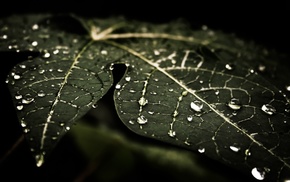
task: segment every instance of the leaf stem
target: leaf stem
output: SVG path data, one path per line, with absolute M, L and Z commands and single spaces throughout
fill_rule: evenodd
M 0 162 L 1 163 L 16 149 L 20 144 L 20 143 L 24 141 L 24 135 L 22 134 L 18 139 L 12 146 L 4 155 L 4 156 L 1 157 Z

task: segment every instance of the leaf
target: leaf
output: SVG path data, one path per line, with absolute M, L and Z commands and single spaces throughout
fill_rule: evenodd
M 33 16 L 10 18 L 0 21 L 2 38 L 0 44 L 0 50 L 17 52 L 30 51 L 39 53 L 39 55 L 17 65 L 12 70 L 7 80 L 20 122 L 23 127 L 37 162 L 40 166 L 56 144 L 76 120 L 84 115 L 106 92 L 113 84 L 111 73 L 114 64 L 125 64 L 127 68 L 126 73 L 115 88 L 114 100 L 119 117 L 128 128 L 140 135 L 158 140 L 198 152 L 228 165 L 247 175 L 251 175 L 258 180 L 273 181 L 290 180 L 289 141 L 290 137 L 289 100 L 281 85 L 270 81 L 269 77 L 262 74 L 261 64 L 267 68 L 274 64 L 272 59 L 281 59 L 278 55 L 252 43 L 243 41 L 232 35 L 207 29 L 193 30 L 184 22 L 170 22 L 166 24 L 157 24 L 127 20 L 122 18 L 88 19 L 75 16 Z M 68 20 L 72 26 L 68 27 L 62 24 Z M 42 89 L 46 96 L 42 97 Z

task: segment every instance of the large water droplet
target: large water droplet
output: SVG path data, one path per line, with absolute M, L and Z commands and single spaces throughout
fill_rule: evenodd
M 141 116 L 137 118 L 137 122 L 140 124 L 146 124 L 147 122 L 147 118 L 144 117 L 146 116 L 141 115 Z
M 256 168 L 253 168 L 251 172 L 254 177 L 258 180 L 262 180 L 265 179 L 265 175 L 266 173 L 264 169 L 258 168 L 254 167 Z
M 192 109 L 197 112 L 201 112 L 203 107 L 203 103 L 200 101 L 196 100 L 196 101 L 191 102 L 190 106 L 191 108 Z
M 242 106 L 239 100 L 240 99 L 233 98 L 228 102 L 227 106 L 234 110 L 237 110 L 241 109 Z
M 265 112 L 266 114 L 271 115 L 275 114 L 276 113 L 276 109 L 271 105 L 269 104 L 264 104 L 261 108 L 261 110 Z

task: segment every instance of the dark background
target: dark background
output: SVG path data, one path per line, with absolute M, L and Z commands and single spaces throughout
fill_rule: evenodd
M 62 1 L 58 0 L 28 0 L 19 2 L 10 0 L 3 0 L 0 9 L 0 16 L 3 17 L 14 14 L 35 13 L 75 13 L 83 16 L 94 17 L 104 17 L 119 15 L 134 19 L 154 22 L 159 23 L 163 23 L 180 18 L 187 20 L 194 28 L 199 28 L 203 25 L 207 25 L 209 28 L 222 30 L 229 33 L 234 33 L 240 37 L 245 39 L 252 40 L 271 49 L 275 49 L 283 53 L 290 54 L 290 30 L 289 26 L 290 8 L 286 2 L 269 2 L 261 1 L 260 3 L 231 1 L 222 3 L 220 2 L 180 0 L 176 1 L 164 1 L 150 0 L 132 1 L 110 0 L 96 1 L 98 0 L 82 0 L 70 1 L 66 0 Z M 21 134 L 21 129 L 19 125 L 9 97 L 9 93 L 6 87 L 1 92 L 1 113 L 2 117 L 0 127 L 1 131 L 0 150 L 1 157 L 13 144 Z M 15 151 L 4 163 L 5 168 L 4 172 L 9 171 L 13 173 L 4 175 L 17 179 L 17 174 L 22 175 L 23 180 L 29 180 L 29 176 L 19 172 L 27 166 L 27 171 L 32 164 L 33 166 L 27 146 L 22 144 L 21 148 Z M 2 64 L 1 73 L 1 86 L 7 86 L 3 84 L 6 76 L 13 64 L 7 60 L 1 59 Z M 66 145 L 64 141 L 61 146 L 64 148 L 63 155 L 67 155 L 67 150 L 73 150 L 72 146 Z M 0 181 L 3 181 L 3 168 L 0 168 Z M 72 174 L 76 171 L 71 170 L 64 173 Z M 70 158 L 71 162 L 78 159 Z M 39 170 L 33 168 L 36 174 Z M 12 165 L 8 164 L 12 159 Z M 18 159 L 22 164 L 17 163 Z M 28 156 L 24 160 L 23 156 Z M 11 169 L 14 169 L 15 175 Z M 5 129 L 9 134 L 5 133 Z M 43 179 L 39 181 L 47 181 Z M 234 171 L 229 171 L 229 174 Z
M 87 16 L 104 17 L 115 15 L 123 15 L 131 18 L 148 21 L 160 22 L 164 22 L 180 18 L 186 19 L 195 27 L 199 27 L 206 24 L 209 28 L 216 29 L 221 29 L 227 32 L 236 34 L 243 38 L 254 40 L 271 48 L 279 49 L 284 52 L 290 52 L 289 40 L 290 41 L 289 29 L 290 6 L 284 1 L 264 1 L 258 2 L 248 1 L 206 1 L 200 0 L 196 1 L 184 0 L 167 1 L 155 0 L 139 0 L 133 1 L 123 0 L 27 0 L 21 1 L 3 0 L 0 8 L 2 16 L 9 15 L 14 13 L 41 12 L 63 13 L 68 12 L 72 12 Z

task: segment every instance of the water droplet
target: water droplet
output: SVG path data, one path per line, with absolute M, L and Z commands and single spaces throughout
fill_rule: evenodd
M 219 95 L 219 90 L 216 90 L 215 93 L 215 95 Z
M 290 91 L 290 85 L 287 85 L 286 88 L 287 91 Z
M 61 72 L 65 71 L 61 69 L 57 69 L 57 72 L 61 73 Z
M 26 128 L 22 131 L 25 133 L 27 133 L 31 130 L 27 128 Z
M 40 74 L 42 74 L 46 71 L 42 69 L 37 72 Z
M 242 106 L 239 100 L 240 99 L 232 98 L 227 104 L 227 106 L 234 110 L 238 110 L 241 109 Z
M 175 137 L 176 136 L 176 132 L 173 130 L 171 128 L 168 132 L 168 135 L 171 137 Z
M 227 65 L 226 63 L 225 68 L 230 71 L 234 69 L 234 65 L 230 63 L 228 64 Z
M 59 50 L 57 49 L 53 51 L 53 55 L 54 53 L 55 55 L 59 53 Z
M 142 96 L 139 100 L 138 102 L 140 106 L 145 106 L 148 102 L 149 101 Z
M 23 109 L 23 105 L 17 105 L 16 107 L 18 111 L 19 109 L 19 111 Z
M 22 99 L 22 101 L 23 104 L 29 104 L 34 101 L 34 98 L 33 98 L 29 96 L 28 96 Z
M 70 129 L 70 127 L 68 126 L 64 128 L 67 130 L 65 131 L 69 131 Z
M 153 115 L 154 113 L 154 111 L 148 111 L 148 114 Z
M 193 116 L 192 115 L 188 115 L 187 118 L 187 119 L 190 123 L 193 119 Z
M 125 80 L 129 82 L 131 79 L 132 78 L 128 76 L 124 78 L 126 79 Z
M 36 162 L 37 167 L 40 167 L 44 162 L 44 155 L 42 154 L 38 155 L 37 156 L 36 154 L 35 159 L 37 163 Z
M 16 80 L 20 79 L 22 77 L 20 75 L 16 74 L 14 74 L 13 78 Z
M 240 148 L 236 146 L 232 145 L 234 146 L 230 146 L 230 149 L 235 152 L 241 151 L 240 150 Z
M 247 156 L 250 156 L 251 154 L 250 149 L 246 149 L 245 152 L 246 157 Z
M 174 89 L 170 88 L 169 91 L 169 92 L 173 92 Z
M 37 97 L 44 97 L 46 95 L 43 90 L 40 90 L 37 95 L 39 96 Z
M 15 99 L 20 100 L 18 99 L 22 99 L 22 95 L 15 95 Z
M 32 27 L 32 30 L 38 30 L 39 28 L 38 24 L 34 24 Z
M 30 44 L 33 46 L 37 46 L 38 44 L 38 42 L 36 41 L 34 41 Z
M 200 101 L 196 100 L 196 101 L 191 102 L 190 106 L 191 108 L 192 109 L 197 112 L 201 112 L 203 107 L 203 103 Z
M 46 52 L 45 52 L 42 57 L 45 58 L 49 58 L 50 57 L 50 53 Z
M 265 170 L 264 170 L 260 168 L 255 168 L 257 167 L 253 168 L 251 172 L 254 177 L 258 180 L 262 180 L 265 179 L 265 174 L 266 174 Z
M 22 64 L 20 64 L 19 67 L 23 69 L 27 68 L 26 67 L 26 65 Z
M 199 148 L 198 149 L 199 154 L 200 153 L 204 153 L 205 152 L 205 148 L 201 147 Z
M 106 55 L 109 53 L 105 50 L 103 50 L 102 49 L 101 54 Z
M 115 89 L 120 89 L 121 87 L 121 85 L 120 84 L 116 84 Z
M 134 123 L 134 121 L 130 120 L 129 119 L 129 123 L 133 125 Z
M 26 127 L 27 125 L 27 123 L 23 120 L 21 120 L 21 125 L 22 127 Z
M 137 122 L 140 124 L 146 124 L 147 122 L 147 118 L 144 117 L 146 116 L 141 115 L 141 116 L 137 118 Z
M 271 105 L 269 104 L 264 104 L 261 108 L 261 110 L 265 112 L 266 114 L 271 115 L 275 114 L 276 113 L 276 109 Z
M 262 64 L 259 64 L 258 69 L 260 72 L 265 72 L 266 70 L 266 66 Z
M 98 104 L 96 103 L 92 105 L 92 108 L 97 108 L 98 106 Z

